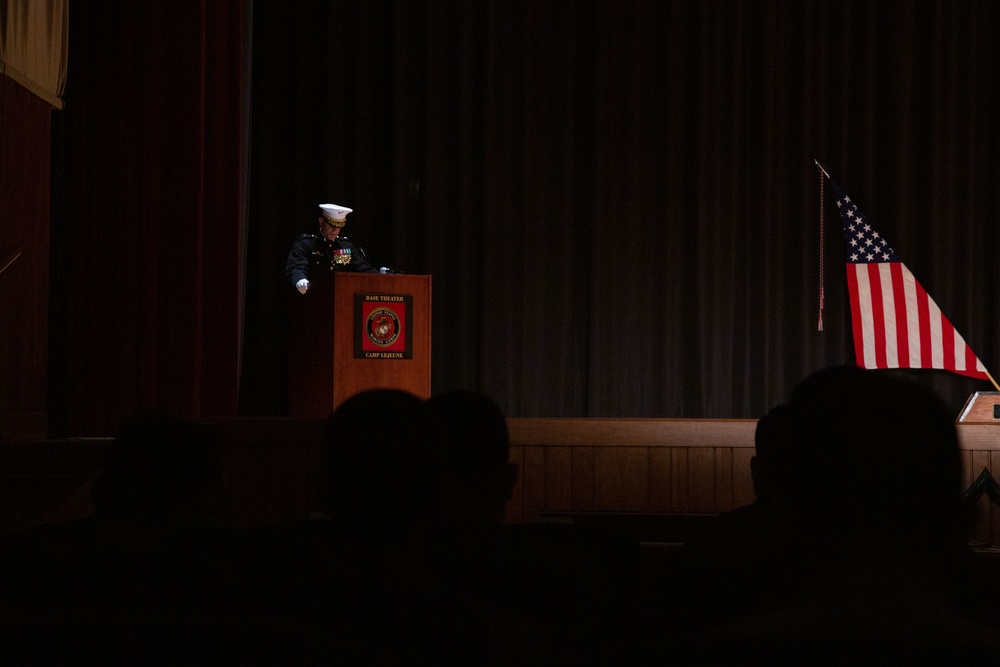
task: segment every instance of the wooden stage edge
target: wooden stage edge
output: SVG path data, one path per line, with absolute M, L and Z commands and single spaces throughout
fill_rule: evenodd
M 724 512 L 754 500 L 749 460 L 753 457 L 755 420 L 562 418 L 510 418 L 508 422 L 511 439 L 511 460 L 519 466 L 519 478 L 507 510 L 507 521 L 517 523 L 541 520 L 578 520 L 615 517 L 647 522 L 656 517 L 674 524 Z M 224 443 L 224 496 L 234 518 L 249 525 L 303 518 L 315 510 L 321 419 L 245 418 L 205 422 L 214 428 Z M 70 516 L 83 511 L 87 485 L 99 471 L 111 439 L 13 441 L 0 447 L 0 509 L 7 520 L 30 522 Z M 964 489 L 981 488 L 984 470 L 990 482 L 1000 475 L 1000 422 L 965 422 L 957 423 L 961 447 Z M 977 520 L 973 542 L 1000 546 L 1000 503 L 989 484 L 977 498 Z

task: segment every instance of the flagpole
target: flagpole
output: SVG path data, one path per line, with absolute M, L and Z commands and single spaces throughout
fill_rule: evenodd
M 1000 386 L 992 376 L 989 372 L 988 370 L 984 370 L 985 373 L 988 378 L 993 385 L 997 390 L 999 393 L 1000 391 Z
M 814 162 L 820 172 L 828 179 L 830 179 L 830 176 L 820 163 L 814 157 Z

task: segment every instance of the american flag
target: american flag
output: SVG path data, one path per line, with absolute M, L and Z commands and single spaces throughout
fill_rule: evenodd
M 852 315 L 853 331 L 857 365 L 867 369 L 911 368 L 916 369 L 941 369 L 988 381 L 989 376 L 983 364 L 881 235 L 868 223 L 856 204 L 831 181 L 841 216 L 846 246 L 846 269 Z

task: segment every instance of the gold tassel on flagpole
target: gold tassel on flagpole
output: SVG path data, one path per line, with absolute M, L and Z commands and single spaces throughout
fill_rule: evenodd
M 814 158 L 814 161 L 820 173 L 819 220 L 820 218 L 819 237 L 819 300 L 818 331 L 822 332 L 824 330 L 823 319 L 823 313 L 825 305 L 825 290 L 824 249 L 825 223 L 824 209 L 825 199 L 824 195 L 825 191 L 825 186 L 824 177 L 828 177 L 828 175 L 821 165 Z

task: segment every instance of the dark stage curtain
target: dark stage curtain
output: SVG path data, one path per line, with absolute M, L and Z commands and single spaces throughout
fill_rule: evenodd
M 53 257 L 52 373 L 53 435 L 107 435 L 116 431 L 124 416 L 136 410 L 156 409 L 183 417 L 215 418 L 236 416 L 242 319 L 241 306 L 241 151 L 243 56 L 243 3 L 239 0 L 112 2 L 74 1 L 70 14 L 70 49 L 65 111 L 56 120 Z
M 284 257 L 295 234 L 315 228 L 316 204 L 330 201 L 353 207 L 347 230 L 375 263 L 434 276 L 433 391 L 462 387 L 486 391 L 512 416 L 756 417 L 778 402 L 811 370 L 853 361 L 838 221 L 829 197 L 825 211 L 825 332 L 816 331 L 820 279 L 818 158 L 871 218 L 991 371 L 999 365 L 996 254 L 998 78 L 1000 7 L 993 2 L 815 1 L 588 1 L 254 0 L 252 33 L 243 31 L 251 2 L 80 2 L 72 4 L 66 108 L 55 116 L 50 399 L 54 433 L 106 435 L 133 409 L 155 407 L 192 417 L 287 414 L 288 345 L 323 346 L 288 332 Z M 908 372 L 935 387 L 958 409 L 971 392 L 992 387 L 948 373 Z M 253 37 L 251 115 L 243 113 L 244 47 Z M 245 244 L 240 208 L 247 196 Z M 250 189 L 239 188 L 248 163 Z
M 993 2 L 815 1 L 385 1 L 257 0 L 254 4 L 253 109 L 246 352 L 242 407 L 249 414 L 282 414 L 285 406 L 286 346 L 324 344 L 290 336 L 285 321 L 291 291 L 282 278 L 283 257 L 294 234 L 314 228 L 317 204 L 330 201 L 355 208 L 346 229 L 375 262 L 434 276 L 433 389 L 472 388 L 491 394 L 511 416 L 580 416 L 753 418 L 785 399 L 796 382 L 819 367 L 853 362 L 839 222 L 830 195 L 825 210 L 825 332 L 817 331 L 820 282 L 818 158 L 868 215 L 990 369 L 1000 369 L 997 251 L 1000 6 Z M 946 372 L 907 372 L 934 387 L 959 410 L 971 392 L 993 387 Z

